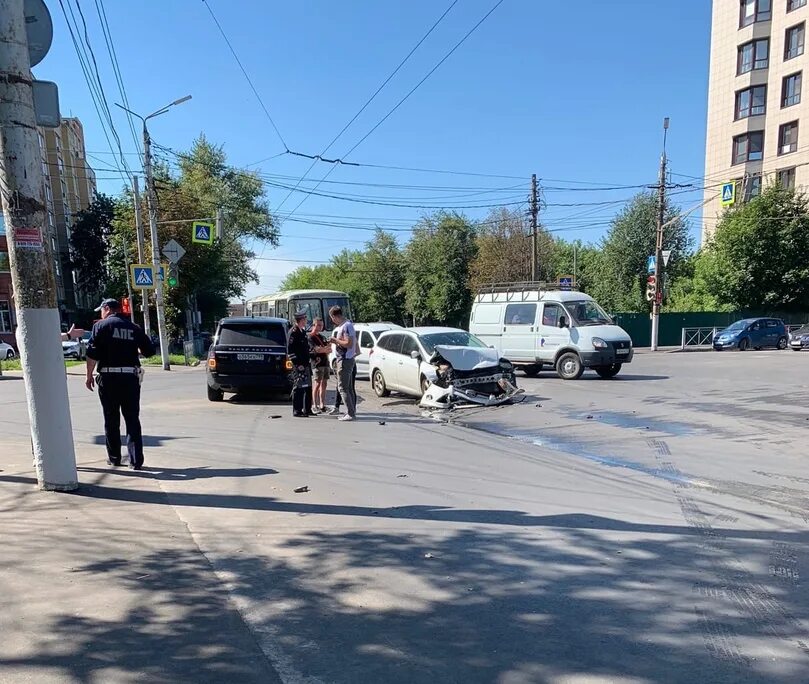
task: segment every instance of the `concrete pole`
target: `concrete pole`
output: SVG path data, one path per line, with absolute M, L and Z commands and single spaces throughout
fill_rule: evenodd
M 78 481 L 64 361 L 61 346 L 60 318 L 57 307 L 52 248 L 45 236 L 46 211 L 38 134 L 33 106 L 33 97 L 23 0 L 0 0 L 0 184 L 18 323 L 17 338 L 21 353 L 31 431 L 34 462 L 39 488 L 44 490 L 67 491 L 78 488 Z
M 659 325 L 660 311 L 662 300 L 662 292 L 663 261 L 662 257 L 664 226 L 666 179 L 666 167 L 667 163 L 666 152 L 666 135 L 669 125 L 669 118 L 664 118 L 664 135 L 663 150 L 660 162 L 658 193 L 658 210 L 656 234 L 655 259 L 655 295 L 653 300 L 651 334 L 651 351 L 658 351 Z
M 156 199 L 154 195 L 154 182 L 152 172 L 150 137 L 144 120 L 143 130 L 144 146 L 144 170 L 146 174 L 146 194 L 149 217 L 152 248 L 152 261 L 155 279 L 155 294 L 162 366 L 165 371 L 170 370 L 169 350 L 165 316 L 165 311 L 163 295 L 163 280 L 158 276 L 160 267 L 160 251 L 158 242 L 157 223 L 157 214 Z
M 142 221 L 138 177 L 133 175 L 133 197 L 137 238 L 138 258 L 138 263 L 145 264 L 145 241 L 144 230 Z M 143 304 L 143 330 L 147 337 L 151 337 L 149 306 L 149 290 L 142 290 Z M 130 274 L 127 274 L 128 279 Z
M 532 174 L 531 183 L 531 199 L 530 203 L 531 223 L 531 281 L 536 282 L 538 278 L 537 267 L 537 250 L 538 210 L 537 183 L 537 179 L 536 174 Z

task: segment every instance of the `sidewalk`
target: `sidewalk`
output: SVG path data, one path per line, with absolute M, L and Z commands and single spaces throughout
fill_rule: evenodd
M 119 476 L 106 472 L 107 464 L 83 460 L 80 464 L 82 487 L 76 494 L 39 493 L 30 474 L 30 442 L 24 434 L 5 434 L 0 450 L 0 543 L 4 551 L 0 565 L 0 672 L 1 682 L 36 682 L 40 684 L 83 682 L 280 682 L 187 529 L 169 505 L 153 506 L 142 502 L 166 497 L 154 477 L 127 477 L 127 500 L 115 500 L 105 482 Z M 24 426 L 8 426 L 15 432 Z

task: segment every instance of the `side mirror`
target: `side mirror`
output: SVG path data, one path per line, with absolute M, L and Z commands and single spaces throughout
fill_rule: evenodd
M 415 360 L 420 360 L 421 358 L 421 354 L 417 351 L 413 350 L 415 351 L 411 351 L 410 356 Z
M 560 316 L 559 319 L 558 323 L 558 327 L 561 329 L 569 327 L 567 320 L 565 316 Z

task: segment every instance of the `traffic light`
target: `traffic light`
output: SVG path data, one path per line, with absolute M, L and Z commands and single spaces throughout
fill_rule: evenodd
M 166 281 L 168 287 L 175 287 L 179 285 L 179 271 L 177 263 L 170 263 L 169 266 Z
M 649 275 L 647 279 L 646 292 L 646 297 L 647 301 L 653 301 L 655 298 L 657 289 L 656 276 L 654 275 Z
M 131 316 L 132 312 L 131 310 L 130 301 L 129 297 L 125 297 L 121 299 L 122 309 L 122 313 Z

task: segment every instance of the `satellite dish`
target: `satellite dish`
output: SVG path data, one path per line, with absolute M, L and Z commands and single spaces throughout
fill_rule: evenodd
M 33 67 L 40 63 L 48 53 L 53 41 L 53 25 L 51 16 L 43 0 L 24 0 L 24 11 L 28 46 L 30 66 Z

